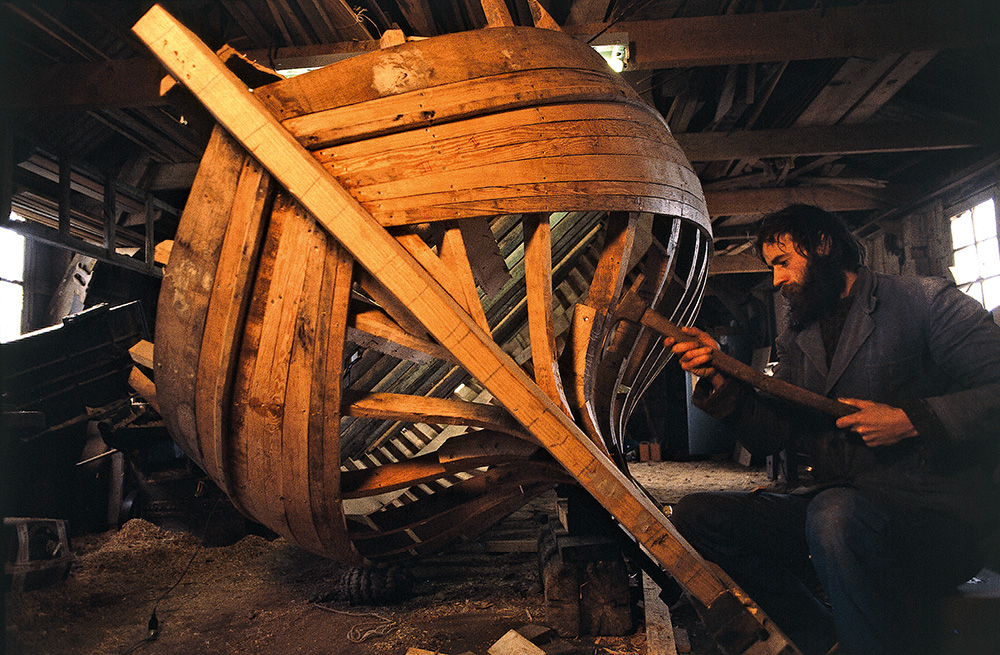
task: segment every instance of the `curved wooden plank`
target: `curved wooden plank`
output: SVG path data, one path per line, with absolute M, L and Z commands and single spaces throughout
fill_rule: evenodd
M 426 91 L 420 90 L 358 104 L 315 112 L 284 120 L 283 125 L 296 136 L 304 147 L 313 150 L 353 141 L 411 130 L 492 113 L 571 101 L 620 102 L 626 99 L 637 104 L 641 103 L 629 87 L 611 80 L 602 72 L 550 69 L 507 73 L 486 78 L 465 80 L 435 87 L 433 91 L 434 105 L 429 105 Z M 510 94 L 511 87 L 522 88 L 518 94 Z
M 524 246 L 526 295 L 532 362 L 535 381 L 544 392 L 571 417 L 572 411 L 564 390 L 558 366 L 558 358 L 552 312 L 552 266 L 551 227 L 548 214 L 530 213 L 523 217 Z
M 281 499 L 290 532 L 296 542 L 311 552 L 324 553 L 325 549 L 313 510 L 310 485 L 312 469 L 310 463 L 311 447 L 316 443 L 310 439 L 310 413 L 313 397 L 314 365 L 320 346 L 316 339 L 318 326 L 327 307 L 321 305 L 324 277 L 319 273 L 324 271 L 327 257 L 327 236 L 303 211 L 292 214 L 293 220 L 302 222 L 306 226 L 295 256 L 289 256 L 290 264 L 302 267 L 302 277 L 293 279 L 283 293 L 294 298 L 292 307 L 284 311 L 294 314 L 294 322 L 287 328 L 295 338 L 291 340 L 280 432 L 280 459 Z M 321 384 L 337 383 L 321 380 Z
M 367 341 L 360 342 L 348 331 L 347 338 L 363 346 L 376 349 L 387 354 L 403 359 L 411 359 L 411 361 L 424 362 L 434 359 L 454 362 L 453 356 L 445 349 L 435 343 L 417 338 L 404 330 L 386 313 L 376 306 L 364 304 L 355 299 L 348 317 L 348 327 L 388 342 L 385 346 Z M 395 344 L 406 350 L 418 351 L 428 357 L 417 360 L 397 353 L 393 347 Z
M 236 192 L 238 177 L 247 154 L 220 128 L 216 128 L 210 140 L 194 183 L 174 241 L 170 263 L 166 268 L 158 303 L 156 334 L 157 346 L 154 353 L 155 376 L 158 381 L 158 394 L 165 422 L 170 433 L 189 456 L 200 465 L 203 459 L 198 439 L 195 401 L 199 355 L 209 302 L 214 284 L 217 256 L 224 240 L 226 223 Z
M 450 438 L 436 451 L 404 460 L 380 465 L 375 467 L 342 472 L 341 497 L 346 499 L 380 494 L 389 491 L 413 486 L 438 479 L 457 472 L 470 472 L 480 467 L 505 465 L 517 460 L 527 461 L 539 453 L 540 447 L 531 443 L 487 430 L 475 432 Z
M 340 450 L 342 387 L 347 322 L 344 318 L 351 301 L 354 260 L 334 239 L 327 239 L 323 270 L 323 280 L 318 305 L 320 313 L 315 329 L 315 343 L 309 412 L 308 449 L 308 491 L 317 532 L 323 548 L 322 554 L 335 553 L 342 562 L 359 565 L 362 559 L 349 538 L 340 493 Z
M 505 409 L 496 405 L 459 401 L 450 399 L 387 393 L 372 393 L 344 392 L 344 398 L 346 402 L 342 412 L 344 415 L 363 418 L 378 418 L 423 423 L 462 425 L 495 430 L 513 435 L 526 435 L 523 427 L 513 419 Z
M 256 162 L 248 158 L 243 165 L 226 225 L 226 232 L 218 257 L 213 288 L 206 317 L 206 326 L 199 356 L 195 408 L 204 469 L 227 493 L 230 485 L 229 446 L 229 409 L 231 405 L 231 388 L 237 363 L 238 344 L 253 282 L 253 271 L 263 237 L 264 214 L 269 211 L 273 197 L 271 179 Z
M 435 37 L 435 56 L 430 62 L 421 42 L 408 42 L 399 46 L 353 57 L 333 67 L 321 69 L 255 89 L 255 94 L 281 121 L 307 113 L 313 113 L 337 107 L 353 105 L 471 79 L 528 70 L 574 69 L 601 72 L 608 78 L 606 62 L 588 46 L 567 36 L 553 32 L 516 27 L 449 34 Z M 634 96 L 634 91 L 621 81 L 622 96 Z
M 500 214 L 518 214 L 538 212 L 573 211 L 587 212 L 608 210 L 623 211 L 640 211 L 692 219 L 702 214 L 694 194 L 660 184 L 643 184 L 640 190 L 632 183 L 613 180 L 583 179 L 567 179 L 561 182 L 511 183 L 489 188 L 472 188 L 463 190 L 460 199 L 448 191 L 367 201 L 361 204 L 381 224 L 387 227 L 459 218 L 466 216 L 492 216 Z M 601 196 L 602 202 L 595 202 L 592 196 Z M 583 173 L 584 178 L 596 177 L 591 173 Z

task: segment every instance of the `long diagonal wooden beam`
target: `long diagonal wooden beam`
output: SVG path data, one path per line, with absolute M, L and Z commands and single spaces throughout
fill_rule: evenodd
M 706 608 L 706 621 L 717 625 L 716 637 L 731 642 L 730 652 L 791 654 L 799 652 L 753 603 L 712 571 L 705 561 L 685 542 L 661 512 L 587 437 L 477 324 L 416 260 L 354 200 L 220 61 L 209 48 L 159 6 L 155 6 L 132 28 L 177 80 L 183 82 L 214 116 L 367 270 L 403 302 L 441 344 L 446 347 L 557 460 L 585 488 Z

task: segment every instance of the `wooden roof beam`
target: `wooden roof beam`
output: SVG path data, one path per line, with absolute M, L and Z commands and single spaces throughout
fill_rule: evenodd
M 810 186 L 756 189 L 710 190 L 705 191 L 706 202 L 711 216 L 748 215 L 761 214 L 779 210 L 789 205 L 800 203 L 815 205 L 830 211 L 851 211 L 883 209 L 893 206 L 898 202 L 900 194 L 893 189 L 875 188 L 856 186 L 825 186 Z
M 849 124 L 795 128 L 769 129 L 723 133 L 716 132 L 682 133 L 673 135 L 690 161 L 698 162 L 758 158 L 861 154 L 965 148 L 980 145 L 986 140 L 986 134 L 968 127 L 941 123 L 880 123 L 876 124 Z
M 789 11 L 619 22 L 613 30 L 628 33 L 631 45 L 630 69 L 652 69 L 861 56 L 875 57 L 886 54 L 998 44 L 998 34 L 994 27 L 1000 22 L 1000 6 L 994 3 L 956 2 L 946 3 L 913 2 Z M 564 26 L 564 32 L 578 36 L 594 35 L 605 28 L 603 23 Z

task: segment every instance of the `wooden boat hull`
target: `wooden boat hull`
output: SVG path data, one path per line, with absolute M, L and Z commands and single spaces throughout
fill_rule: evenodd
M 634 403 L 668 360 L 658 336 L 627 317 L 622 303 L 639 301 L 684 325 L 696 315 L 711 253 L 710 229 L 699 182 L 662 120 L 590 48 L 558 33 L 528 28 L 500 28 L 406 43 L 256 89 L 254 94 L 356 200 L 404 246 L 498 344 L 529 366 L 535 381 L 605 452 L 620 459 L 622 436 Z M 156 335 L 156 390 L 162 415 L 179 446 L 225 490 L 239 510 L 311 551 L 349 563 L 389 561 L 428 552 L 474 535 L 554 484 L 574 481 L 518 420 L 501 407 L 391 292 L 308 214 L 239 143 L 218 128 L 210 141 L 180 224 L 160 295 Z

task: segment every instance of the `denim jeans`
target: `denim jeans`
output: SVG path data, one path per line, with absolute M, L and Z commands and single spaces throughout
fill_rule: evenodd
M 842 653 L 853 655 L 895 655 L 908 652 L 906 619 L 900 599 L 910 591 L 925 594 L 961 584 L 977 571 L 970 532 L 954 519 L 917 509 L 885 506 L 858 490 L 837 487 L 808 496 L 755 492 L 712 492 L 687 495 L 673 508 L 672 521 L 680 533 L 707 559 L 720 565 L 763 609 L 806 655 L 823 655 L 838 640 Z

